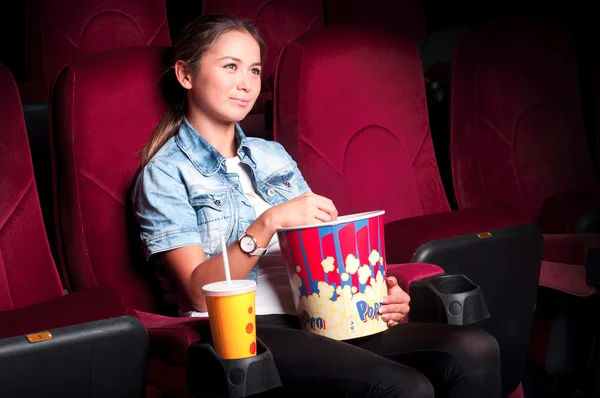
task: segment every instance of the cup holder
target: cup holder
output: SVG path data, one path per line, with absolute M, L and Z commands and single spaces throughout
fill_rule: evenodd
M 455 325 L 466 325 L 481 321 L 491 316 L 487 307 L 482 289 L 464 275 L 443 274 L 435 277 L 416 281 L 410 285 L 411 309 L 409 316 L 409 322 L 422 322 L 445 323 Z
M 233 398 L 240 398 L 268 391 L 282 385 L 271 351 L 257 338 L 257 356 L 240 359 L 224 359 L 218 356 L 210 343 L 196 342 L 189 346 L 188 353 L 188 383 L 190 391 L 196 396 L 211 396 L 215 395 Z

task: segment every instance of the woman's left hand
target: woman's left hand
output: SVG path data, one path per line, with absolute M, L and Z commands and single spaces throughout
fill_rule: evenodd
M 388 295 L 382 299 L 382 305 L 379 312 L 382 314 L 382 319 L 387 322 L 388 326 L 391 327 L 396 326 L 401 320 L 407 316 L 410 310 L 410 296 L 400 288 L 395 277 L 388 277 L 386 282 L 388 287 Z

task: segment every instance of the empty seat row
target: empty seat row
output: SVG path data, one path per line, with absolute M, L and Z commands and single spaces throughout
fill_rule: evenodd
M 132 0 L 109 1 L 105 0 L 67 1 L 56 2 L 50 1 L 28 0 L 25 7 L 26 32 L 22 32 L 26 42 L 24 81 L 18 81 L 22 100 L 46 100 L 52 83 L 62 68 L 77 57 L 109 49 L 142 45 L 157 46 L 168 46 L 175 37 L 170 37 L 167 2 L 163 0 L 144 1 Z M 266 62 L 266 70 L 270 72 L 279 49 L 290 40 L 311 29 L 323 27 L 326 19 L 331 24 L 365 23 L 386 25 L 414 39 L 421 39 L 427 35 L 424 11 L 420 0 L 364 2 L 328 2 L 325 11 L 322 0 L 301 2 L 293 0 L 280 1 L 198 0 L 202 7 L 195 7 L 189 2 L 189 9 L 201 9 L 203 13 L 228 13 L 255 21 L 263 32 L 270 50 Z M 269 87 L 267 76 L 264 87 Z

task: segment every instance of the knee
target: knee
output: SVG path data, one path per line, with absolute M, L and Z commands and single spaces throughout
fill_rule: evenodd
M 486 371 L 499 371 L 500 365 L 500 353 L 499 346 L 496 339 L 490 334 L 482 330 L 476 329 L 462 329 L 462 331 L 455 336 L 453 343 L 457 351 L 457 356 L 460 357 L 462 363 L 473 370 Z
M 435 394 L 433 385 L 424 375 L 420 374 L 413 378 L 413 382 L 410 394 L 407 394 L 407 397 L 416 398 L 434 398 Z
M 428 378 L 421 373 L 411 368 L 404 367 L 398 372 L 390 373 L 383 378 L 387 381 L 387 388 L 382 388 L 383 384 L 379 384 L 379 391 L 384 393 L 377 395 L 382 397 L 407 398 L 434 398 L 434 387 Z

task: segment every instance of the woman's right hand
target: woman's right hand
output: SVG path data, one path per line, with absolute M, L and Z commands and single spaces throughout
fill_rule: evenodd
M 308 192 L 280 205 L 270 208 L 267 212 L 273 226 L 276 229 L 289 227 L 293 227 L 310 224 L 317 224 L 323 222 L 335 221 L 338 217 L 338 213 L 333 201 L 325 197 Z

